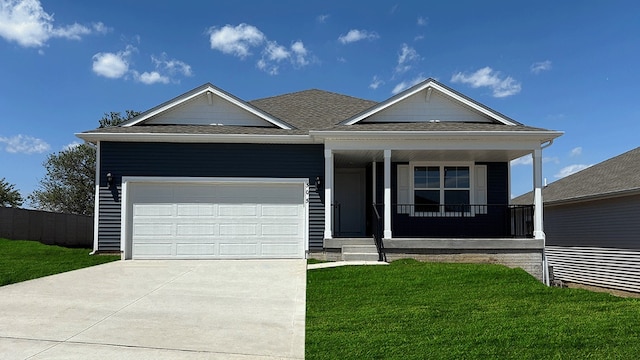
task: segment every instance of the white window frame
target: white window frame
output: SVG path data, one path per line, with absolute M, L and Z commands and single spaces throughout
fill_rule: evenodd
M 411 213 L 411 216 L 440 217 L 463 217 L 461 216 L 468 217 L 475 216 L 474 206 L 469 206 L 471 211 L 465 212 L 446 212 L 444 205 L 445 189 L 444 176 L 444 167 L 467 167 L 469 170 L 469 188 L 452 188 L 458 190 L 469 190 L 469 204 L 473 205 L 473 199 L 475 199 L 475 162 L 410 162 L 409 167 L 410 195 L 413 205 Z M 415 193 L 416 189 L 414 176 L 416 167 L 439 167 L 440 182 L 439 193 L 440 197 L 439 208 L 439 212 L 415 212 Z M 436 190 L 434 188 L 429 190 Z

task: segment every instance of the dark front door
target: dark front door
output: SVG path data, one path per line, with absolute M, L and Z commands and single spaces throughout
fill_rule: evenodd
M 334 234 L 339 237 L 352 237 L 365 236 L 365 229 L 366 225 L 365 216 L 366 209 L 365 202 L 365 183 L 366 173 L 364 168 L 348 169 L 336 169 L 335 176 L 335 187 L 334 202 L 336 206 L 335 213 Z

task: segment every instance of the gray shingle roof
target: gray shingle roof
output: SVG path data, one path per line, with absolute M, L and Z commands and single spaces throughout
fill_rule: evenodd
M 627 152 L 597 164 L 552 183 L 543 189 L 543 199 L 545 203 L 552 203 L 584 199 L 635 191 L 640 191 L 640 147 Z M 532 203 L 532 193 L 530 192 L 513 199 L 514 204 Z
M 294 126 L 299 129 L 311 130 L 326 129 L 338 123 L 343 120 L 363 111 L 377 104 L 377 102 L 315 89 L 292 93 L 250 101 L 250 104 Z
M 223 134 L 276 135 L 308 135 L 310 130 L 347 131 L 504 131 L 517 132 L 547 130 L 521 125 L 512 126 L 502 124 L 454 122 L 426 123 L 358 123 L 351 125 L 340 125 L 341 122 L 377 105 L 377 102 L 315 89 L 311 89 L 282 95 L 249 101 L 249 105 L 294 127 L 294 130 L 285 130 L 273 127 L 220 126 L 206 125 L 148 125 L 141 123 L 134 126 L 124 127 L 120 126 L 97 129 L 84 132 L 94 134 Z

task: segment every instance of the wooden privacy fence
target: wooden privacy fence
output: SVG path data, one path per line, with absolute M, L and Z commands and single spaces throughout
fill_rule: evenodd
M 0 238 L 19 240 L 29 240 L 38 241 L 44 244 L 70 247 L 93 248 L 93 217 L 83 215 L 56 213 L 43 211 L 0 207 Z

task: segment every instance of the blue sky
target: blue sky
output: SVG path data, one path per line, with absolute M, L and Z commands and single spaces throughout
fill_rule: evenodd
M 160 1 L 0 0 L 0 173 L 26 197 L 46 173 L 42 164 L 48 154 L 80 142 L 73 134 L 95 128 L 104 112 L 148 109 L 200 85 L 209 82 L 247 101 L 307 89 L 315 88 L 380 101 L 429 76 L 526 125 L 564 131 L 565 135 L 544 151 L 544 176 L 549 183 L 577 170 L 640 146 L 640 90 L 640 3 L 633 1 L 368 1 L 365 7 L 358 1 Z M 512 163 L 512 195 L 531 190 L 531 164 L 527 158 Z

